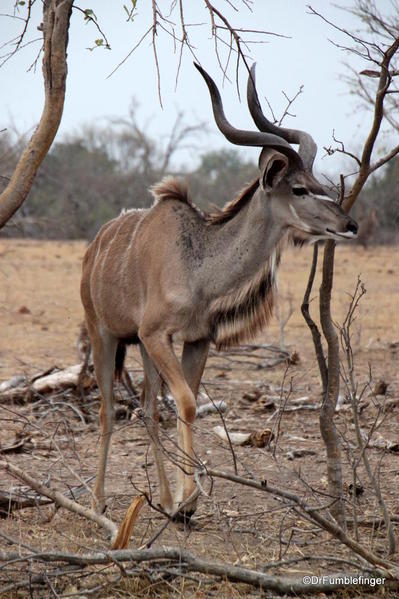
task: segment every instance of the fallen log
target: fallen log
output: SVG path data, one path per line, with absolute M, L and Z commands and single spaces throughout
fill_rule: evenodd
M 63 369 L 56 370 L 52 369 L 41 375 L 37 375 L 32 379 L 28 380 L 22 376 L 15 376 L 0 384 L 0 403 L 15 402 L 22 403 L 29 399 L 30 394 L 44 394 L 71 388 L 75 388 L 80 384 L 86 389 L 90 388 L 95 385 L 95 380 L 92 367 L 87 369 L 83 377 L 81 377 L 82 368 L 82 364 L 77 364 Z
M 73 387 L 71 388 L 78 386 L 79 378 L 82 368 L 82 364 L 77 364 L 61 370 L 36 379 L 31 385 L 31 387 L 35 392 L 44 394 L 51 391 Z M 94 384 L 94 378 L 92 372 L 88 369 L 87 373 L 83 381 L 83 387 L 88 388 Z

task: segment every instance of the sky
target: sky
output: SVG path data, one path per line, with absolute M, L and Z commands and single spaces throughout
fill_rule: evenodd
M 106 125 L 108 119 L 125 118 L 133 97 L 137 104 L 137 120 L 149 135 L 163 143 L 170 132 L 178 111 L 184 112 L 185 122 L 192 124 L 201 122 L 207 125 L 207 131 L 196 140 L 196 148 L 178 154 L 178 162 L 190 165 L 195 164 L 201 151 L 231 147 L 214 125 L 207 88 L 192 63 L 193 56 L 185 49 L 177 84 L 176 77 L 179 60 L 179 48 L 175 49 L 173 39 L 161 30 L 156 38 L 161 80 L 162 108 L 159 101 L 153 50 L 150 36 L 115 70 L 151 25 L 151 3 L 146 0 L 138 0 L 134 22 L 127 22 L 123 1 L 89 0 L 87 4 L 75 2 L 81 9 L 92 8 L 111 46 L 111 51 L 100 48 L 88 50 L 101 35 L 92 24 L 85 23 L 81 11 L 74 10 L 71 22 L 68 53 L 68 75 L 65 108 L 57 140 L 68 134 L 81 132 L 85 124 Z M 332 133 L 344 141 L 349 149 L 356 151 L 365 140 L 372 116 L 359 109 L 358 102 L 349 92 L 341 77 L 346 72 L 345 61 L 358 70 L 366 66 L 331 43 L 348 43 L 347 39 L 316 16 L 309 14 L 308 0 L 253 0 L 251 12 L 242 0 L 232 0 L 239 11 L 234 11 L 227 0 L 213 0 L 215 4 L 236 27 L 267 30 L 287 37 L 251 35 L 247 37 L 267 42 L 253 44 L 247 53 L 249 63 L 257 61 L 257 87 L 265 113 L 269 115 L 265 98 L 270 102 L 276 115 L 281 116 L 286 102 L 283 91 L 291 98 L 303 84 L 303 91 L 291 111 L 297 116 L 285 120 L 285 125 L 305 130 L 313 136 L 320 149 L 315 163 L 317 171 L 332 172 L 341 166 L 342 159 L 338 156 L 327 158 L 323 147 L 332 145 Z M 14 128 L 20 133 L 32 132 L 40 117 L 43 103 L 43 86 L 40 62 L 36 71 L 29 69 L 40 48 L 40 40 L 29 44 L 0 68 L 0 128 Z M 238 96 L 235 81 L 235 61 L 227 72 L 231 82 L 225 80 L 218 64 L 210 31 L 209 18 L 202 2 L 185 0 L 185 20 L 192 25 L 189 29 L 197 58 L 216 82 L 222 94 L 226 114 L 233 125 L 246 129 L 254 129 L 245 100 L 246 72 L 242 67 L 238 78 L 243 101 Z M 5 43 L 20 33 L 23 21 L 6 16 L 13 14 L 15 0 L 0 0 L 0 55 L 5 55 L 9 48 Z M 338 25 L 350 30 L 360 28 L 356 18 L 327 0 L 314 0 L 311 6 Z M 37 0 L 33 8 L 31 22 L 26 41 L 37 39 L 41 36 L 36 27 L 41 23 L 41 1 Z M 380 12 L 392 9 L 391 0 L 377 0 Z M 171 0 L 159 0 L 159 6 L 167 16 Z M 258 150 L 243 149 L 242 154 L 256 159 Z M 351 7 L 351 0 L 342 0 L 340 6 Z M 177 9 L 168 19 L 178 22 Z M 220 51 L 225 58 L 227 50 L 220 44 Z M 20 16 L 24 16 L 26 7 L 20 6 Z

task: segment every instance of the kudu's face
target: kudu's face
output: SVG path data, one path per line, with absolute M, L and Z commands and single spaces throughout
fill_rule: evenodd
M 199 65 L 195 65 L 205 80 L 210 93 L 215 120 L 220 130 L 231 143 L 244 146 L 254 146 L 262 148 L 259 160 L 260 176 L 259 180 L 260 188 L 257 193 L 263 194 L 265 202 L 265 215 L 271 208 L 273 219 L 283 228 L 291 229 L 295 238 L 305 240 L 354 238 L 357 234 L 358 226 L 324 191 L 312 174 L 312 169 L 317 150 L 317 146 L 311 136 L 303 131 L 282 127 L 270 122 L 262 112 L 255 86 L 255 65 L 252 66 L 247 85 L 247 97 L 249 110 L 259 131 L 247 131 L 234 128 L 225 117 L 221 97 L 216 85 L 212 79 Z M 299 144 L 298 151 L 294 150 L 291 144 Z
M 347 215 L 339 205 L 327 195 L 321 186 L 312 174 L 298 167 L 292 166 L 288 158 L 277 152 L 271 152 L 261 164 L 261 174 L 260 185 L 272 214 L 273 220 L 277 222 L 283 227 L 291 229 L 294 237 L 299 240 L 315 241 L 319 239 L 354 239 L 357 235 L 358 225 L 351 217 Z

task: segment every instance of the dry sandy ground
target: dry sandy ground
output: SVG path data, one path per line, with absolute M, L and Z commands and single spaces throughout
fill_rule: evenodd
M 40 242 L 20 240 L 0 240 L 0 315 L 3 333 L 0 337 L 0 381 L 22 372 L 30 376 L 56 365 L 64 367 L 77 362 L 75 344 L 82 313 L 79 297 L 80 266 L 85 246 L 80 242 Z M 244 487 L 216 481 L 210 498 L 201 497 L 193 528 L 188 530 L 171 523 L 155 545 L 179 545 L 209 560 L 221 560 L 256 569 L 272 561 L 299 559 L 269 571 L 283 575 L 325 574 L 353 567 L 327 560 L 326 555 L 355 560 L 353 554 L 292 511 L 288 506 L 275 498 Z M 287 371 L 283 393 L 280 389 L 287 366 L 283 363 L 271 369 L 259 369 L 234 363 L 229 371 L 224 363 L 211 358 L 204 375 L 206 393 L 229 404 L 225 422 L 230 430 L 250 431 L 277 425 L 272 411 L 265 409 L 265 400 L 288 396 L 288 403 L 306 395 L 315 406 L 320 398 L 320 386 L 310 336 L 299 310 L 311 257 L 311 248 L 286 252 L 280 272 L 280 321 L 293 307 L 294 311 L 283 332 L 289 351 L 297 350 L 301 360 Z M 353 331 L 357 379 L 362 385 L 368 378 L 370 364 L 374 380 L 383 379 L 388 385 L 387 400 L 399 399 L 399 375 L 397 367 L 399 348 L 399 253 L 397 248 L 375 248 L 367 250 L 345 245 L 337 249 L 333 312 L 338 323 L 343 319 L 359 273 L 367 289 Z M 97 401 L 92 399 L 86 404 L 68 395 L 57 407 L 45 400 L 32 405 L 0 406 L 0 445 L 11 442 L 21 430 L 31 442 L 20 454 L 8 453 L 8 458 L 43 481 L 50 472 L 52 482 L 62 491 L 95 472 L 98 440 Z M 301 493 L 324 500 L 326 463 L 320 435 L 317 410 L 284 413 L 279 421 L 278 443 L 271 449 L 237 447 L 236 454 L 240 472 Z M 156 474 L 143 422 L 134 417 L 117 423 L 107 481 L 109 514 L 119 522 L 137 488 L 148 489 L 149 480 L 157 502 Z M 27 541 L 39 549 L 80 551 L 85 548 L 107 549 L 106 536 L 91 523 L 60 509 L 51 522 L 46 521 L 46 510 L 34 508 L 16 511 L 14 516 L 2 521 L 2 533 Z M 129 580 L 97 592 L 96 597 L 153 597 L 157 596 L 216 597 L 256 596 L 251 589 L 242 585 L 208 584 L 197 578 L 186 580 L 184 588 L 173 578 L 161 584 Z M 232 453 L 213 433 L 213 427 L 221 423 L 218 414 L 197 421 L 196 446 L 200 459 L 215 468 L 232 470 Z M 375 552 L 383 551 L 385 530 L 374 530 L 367 523 L 374 514 L 380 515 L 371 485 L 361 465 L 357 471 L 365 490 L 355 506 L 362 520 L 359 539 Z M 399 455 L 375 449 L 369 451 L 373 468 L 379 464 L 382 489 L 390 511 L 398 513 Z M 351 463 L 355 441 L 350 410 L 338 413 L 336 421 L 342 436 L 345 487 L 352 482 Z M 59 597 L 111 579 L 118 571 L 115 567 L 96 572 L 96 577 L 61 578 L 57 581 Z M 132 540 L 133 547 L 149 540 L 165 520 L 147 507 L 143 510 Z M 398 406 L 380 418 L 377 435 L 398 442 Z M 360 423 L 365 432 L 371 427 L 383 401 L 367 393 L 366 404 Z M 280 328 L 276 318 L 260 342 L 279 344 Z M 165 445 L 173 448 L 174 420 L 163 423 L 162 432 Z M 136 377 L 140 377 L 140 366 L 133 350 L 128 362 Z M 312 453 L 291 461 L 289 453 L 295 447 Z M 67 405 L 69 400 L 87 417 L 84 424 Z M 8 489 L 14 482 L 4 475 L 0 483 L 0 489 Z M 50 596 L 46 588 L 34 597 Z M 23 572 L 17 570 L 14 577 L 23 579 Z M 313 312 L 317 312 L 316 301 L 312 302 Z

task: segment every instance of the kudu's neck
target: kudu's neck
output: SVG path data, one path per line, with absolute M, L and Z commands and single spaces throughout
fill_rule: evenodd
M 270 269 L 274 271 L 276 258 L 276 250 L 283 235 L 283 229 L 273 218 L 270 203 L 261 191 L 257 189 L 251 199 L 234 217 L 224 223 L 209 226 L 207 234 L 205 264 L 207 272 L 207 286 L 212 297 L 222 296 L 244 285 L 270 264 Z

